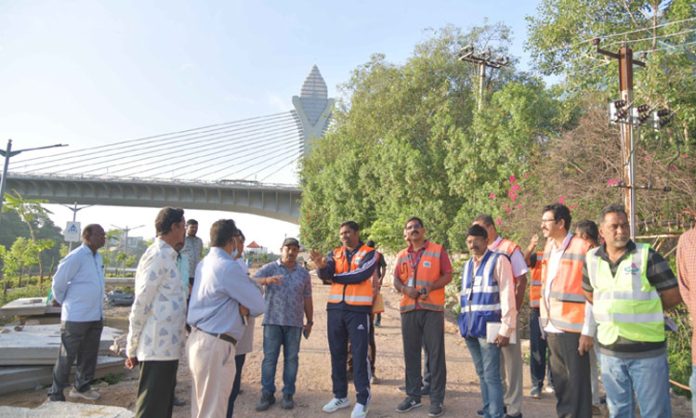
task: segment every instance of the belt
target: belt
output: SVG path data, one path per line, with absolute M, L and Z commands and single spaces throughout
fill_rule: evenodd
M 237 341 L 236 339 L 228 334 L 222 333 L 216 334 L 218 333 L 212 333 L 199 328 L 194 328 L 196 329 L 211 336 L 222 340 L 230 343 L 234 345 L 236 345 Z

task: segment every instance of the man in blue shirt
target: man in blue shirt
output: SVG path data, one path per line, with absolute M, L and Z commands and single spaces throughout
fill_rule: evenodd
M 234 221 L 230 219 L 216 221 L 211 228 L 210 237 L 210 252 L 197 266 L 190 302 L 187 322 L 193 328 L 187 343 L 189 366 L 193 380 L 192 417 L 224 417 L 228 404 L 228 398 L 232 388 L 235 375 L 236 342 L 243 337 L 246 325 L 245 315 L 258 316 L 264 312 L 264 299 L 256 285 L 249 279 L 235 258 L 238 252 L 236 238 L 239 234 Z
M 61 261 L 53 278 L 52 295 L 56 302 L 61 305 L 61 346 L 53 372 L 53 383 L 48 395 L 50 401 L 65 401 L 63 390 L 67 387 L 70 369 L 77 358 L 77 363 L 74 386 L 69 393 L 69 397 L 91 400 L 99 400 L 100 394 L 91 388 L 90 384 L 94 377 L 101 334 L 103 326 L 103 308 L 104 288 L 103 261 L 97 250 L 105 245 L 105 231 L 100 225 L 90 224 L 85 227 L 82 233 L 83 244 L 71 252 Z
M 284 356 L 283 379 L 284 386 L 281 406 L 284 410 L 294 408 L 295 383 L 298 369 L 298 356 L 302 332 L 308 339 L 313 325 L 313 307 L 311 283 L 309 272 L 297 263 L 297 256 L 300 250 L 299 242 L 294 238 L 286 238 L 281 248 L 281 259 L 264 265 L 256 274 L 255 278 L 279 278 L 279 283 L 265 285 L 265 296 L 266 310 L 263 323 L 264 331 L 263 337 L 262 390 L 261 398 L 256 407 L 256 411 L 265 411 L 275 402 L 275 378 L 277 362 L 282 345 Z M 306 324 L 303 320 L 303 314 L 306 319 Z

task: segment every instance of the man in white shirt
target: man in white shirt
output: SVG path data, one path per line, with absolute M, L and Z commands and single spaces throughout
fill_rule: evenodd
M 587 418 L 592 416 L 592 398 L 591 394 L 589 352 L 592 348 L 594 331 L 591 307 L 586 309 L 586 300 L 582 288 L 583 267 L 585 262 L 585 256 L 592 244 L 570 233 L 571 217 L 569 209 L 564 205 L 556 203 L 544 207 L 541 222 L 542 233 L 547 240 L 542 265 L 542 294 L 540 306 L 540 321 L 551 353 L 550 364 L 557 403 L 556 408 L 559 417 Z
M 86 226 L 82 232 L 83 244 L 74 250 L 61 261 L 53 278 L 52 295 L 56 302 L 61 305 L 61 345 L 58 358 L 53 371 L 53 384 L 48 394 L 51 401 L 65 401 L 63 390 L 67 387 L 71 367 L 77 358 L 77 363 L 74 386 L 69 393 L 70 397 L 91 400 L 99 400 L 100 394 L 91 388 L 90 384 L 94 377 L 101 333 L 103 328 L 103 306 L 104 288 L 103 261 L 97 250 L 105 245 L 105 233 L 101 225 L 91 224 Z
M 182 352 L 185 339 L 184 327 L 186 311 L 186 290 L 177 262 L 178 250 L 183 246 L 185 229 L 184 210 L 169 207 L 161 209 L 155 221 L 157 237 L 141 258 L 137 268 L 135 280 L 135 298 L 129 318 L 129 329 L 126 352 L 127 356 L 125 364 L 130 370 L 140 363 L 140 372 L 136 410 L 136 418 L 146 418 L 171 417 L 178 364 Z

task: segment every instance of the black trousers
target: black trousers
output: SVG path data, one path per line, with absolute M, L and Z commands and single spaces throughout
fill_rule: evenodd
M 420 399 L 423 380 L 421 373 L 421 351 L 423 347 L 430 374 L 430 397 L 431 403 L 440 403 L 444 402 L 446 379 L 446 369 L 444 335 L 444 312 L 421 310 L 415 310 L 401 314 L 402 337 L 403 343 L 406 374 L 406 393 L 413 398 Z
M 375 314 L 370 314 L 370 326 L 369 337 L 368 358 L 370 362 L 371 371 L 371 375 L 374 376 L 376 368 L 375 364 L 376 360 L 376 348 L 375 333 L 374 326 Z M 348 349 L 348 358 L 347 356 L 348 373 L 351 374 L 353 373 L 353 363 L 352 350 L 351 345 L 349 340 Z
M 140 363 L 140 375 L 136 405 L 135 418 L 170 418 L 172 413 L 178 363 L 178 359 L 169 361 L 144 361 Z
M 370 397 L 369 366 L 368 352 L 370 323 L 368 318 L 371 314 L 346 310 L 330 309 L 327 312 L 327 330 L 329 346 L 331 355 L 332 376 L 332 391 L 337 399 L 347 397 L 348 388 L 347 375 L 347 345 L 350 340 L 353 354 L 353 378 L 357 402 L 366 405 Z
M 557 400 L 556 410 L 559 418 L 592 418 L 592 398 L 590 380 L 590 373 L 589 352 L 580 357 L 578 350 L 580 334 L 576 333 L 546 333 L 547 341 L 550 352 L 550 363 L 555 393 Z
M 232 418 L 234 414 L 234 404 L 239 394 L 241 386 L 241 379 L 242 371 L 245 360 L 246 354 L 235 355 L 235 364 L 236 368 L 234 381 L 232 389 L 230 395 L 228 399 L 228 406 L 226 414 L 226 418 Z
M 63 390 L 69 385 L 68 381 L 72 365 L 76 362 L 76 369 L 74 387 L 79 392 L 83 392 L 89 389 L 90 383 L 94 378 L 101 334 L 103 327 L 103 321 L 80 322 L 65 321 L 61 323 L 61 344 L 58 358 L 53 370 L 53 383 L 48 395 L 53 400 L 65 400 Z

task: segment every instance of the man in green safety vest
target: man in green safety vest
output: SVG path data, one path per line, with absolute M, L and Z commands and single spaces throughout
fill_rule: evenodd
M 592 312 L 597 325 L 597 340 L 601 357 L 602 378 L 607 394 L 607 403 L 611 417 L 634 417 L 636 401 L 640 409 L 640 416 L 646 418 L 671 417 L 668 370 L 663 312 L 681 303 L 677 280 L 665 259 L 647 244 L 635 243 L 629 238 L 629 222 L 624 207 L 620 205 L 610 205 L 601 212 L 600 233 L 605 243 L 601 246 L 588 251 L 583 276 L 583 288 L 589 302 L 593 304 Z

